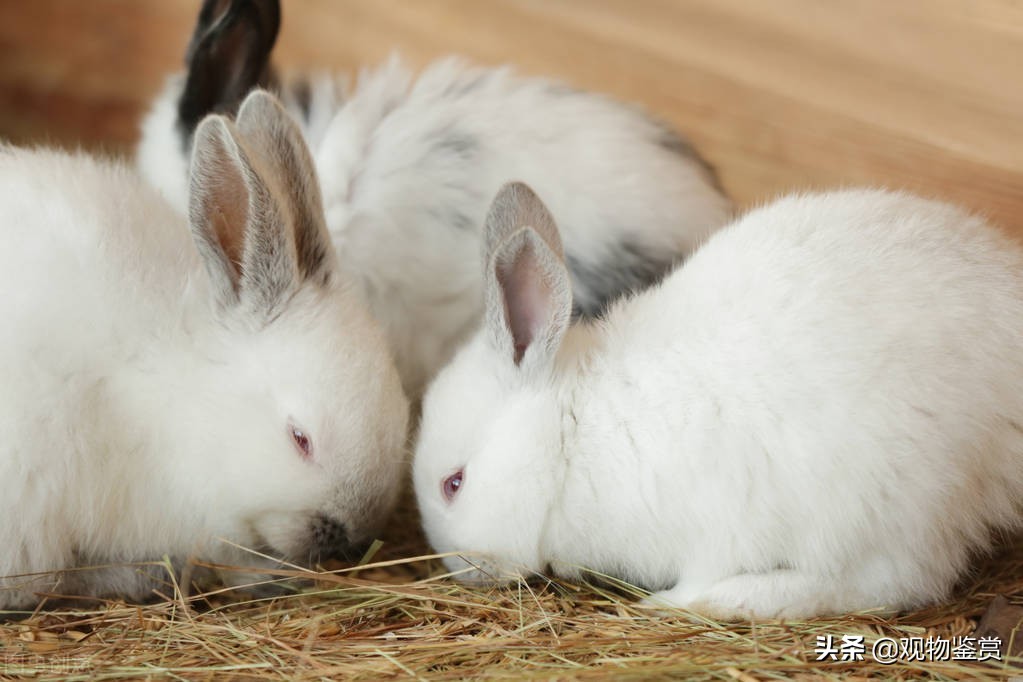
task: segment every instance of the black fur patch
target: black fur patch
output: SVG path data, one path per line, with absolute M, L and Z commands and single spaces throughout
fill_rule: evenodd
M 178 105 L 178 127 L 186 153 L 190 149 L 194 130 L 200 121 L 210 113 L 235 114 L 244 97 L 255 87 L 272 87 L 276 81 L 269 59 L 280 28 L 280 8 L 278 0 L 205 0 L 186 54 L 187 77 Z
M 675 253 L 659 253 L 649 248 L 633 242 L 621 242 L 614 250 L 609 259 L 600 263 L 585 262 L 572 254 L 567 254 L 566 261 L 573 280 L 573 316 L 589 318 L 599 317 L 613 301 L 625 295 L 641 291 L 659 282 L 683 260 Z

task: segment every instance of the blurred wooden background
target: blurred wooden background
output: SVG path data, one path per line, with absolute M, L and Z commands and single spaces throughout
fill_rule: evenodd
M 720 171 L 725 186 L 745 205 L 790 189 L 852 184 L 891 185 L 951 199 L 983 212 L 1023 237 L 1023 3 L 1018 0 L 773 0 L 764 3 L 747 0 L 286 0 L 277 62 L 284 67 L 318 66 L 347 70 L 378 61 L 397 48 L 417 65 L 447 53 L 460 53 L 485 63 L 515 62 L 523 72 L 549 75 L 642 104 L 689 135 Z M 197 12 L 199 0 L 0 0 L 0 138 L 130 153 L 140 115 L 168 72 L 178 67 Z

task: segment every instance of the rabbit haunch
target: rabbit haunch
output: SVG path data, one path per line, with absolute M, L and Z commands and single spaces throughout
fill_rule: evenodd
M 654 590 L 654 604 L 684 607 L 720 618 L 795 618 L 880 607 L 909 608 L 942 599 L 964 572 L 973 553 L 989 548 L 993 529 L 1019 529 L 1023 520 L 1023 262 L 1020 246 L 980 220 L 949 206 L 894 192 L 846 191 L 786 198 L 752 212 L 714 236 L 661 285 L 614 306 L 602 321 L 569 327 L 570 291 L 555 223 L 527 187 L 512 184 L 497 198 L 488 221 L 485 269 L 487 305 L 484 329 L 443 369 L 425 397 L 413 475 L 426 532 L 437 552 L 471 552 L 468 579 L 500 578 L 546 570 L 572 575 L 589 568 Z M 446 561 L 452 571 L 468 567 L 455 556 Z
M 299 562 L 351 552 L 371 538 L 396 500 L 408 408 L 380 333 L 339 271 L 323 222 L 317 185 L 300 134 L 270 95 L 255 92 L 243 105 L 236 124 L 212 116 L 197 129 L 191 192 L 191 237 L 186 222 L 132 172 L 117 164 L 78 154 L 8 148 L 0 156 L 0 274 L 6 294 L 0 302 L 0 400 L 0 517 L 0 609 L 30 605 L 39 591 L 141 597 L 153 586 L 143 574 L 121 565 L 95 571 L 48 573 L 83 566 L 190 557 L 251 567 L 254 557 L 231 547 L 231 542 Z
M 501 185 L 516 178 L 530 183 L 559 216 L 574 288 L 576 314 L 597 316 L 613 298 L 652 284 L 730 217 L 731 204 L 719 188 L 713 171 L 684 140 L 631 106 L 543 79 L 516 76 L 509 68 L 472 68 L 452 58 L 435 62 L 416 76 L 396 60 L 361 73 L 353 90 L 327 74 L 307 74 L 281 80 L 268 65 L 281 11 L 276 0 L 206 0 L 188 51 L 186 73 L 171 78 L 144 124 L 138 159 L 142 172 L 178 206 L 184 207 L 188 141 L 199 110 L 232 112 L 248 86 L 275 88 L 300 126 L 313 153 L 323 189 L 328 226 L 342 262 L 360 287 L 375 318 L 383 325 L 408 393 L 415 397 L 480 322 L 480 272 L 473 264 L 480 247 L 480 230 L 490 200 Z

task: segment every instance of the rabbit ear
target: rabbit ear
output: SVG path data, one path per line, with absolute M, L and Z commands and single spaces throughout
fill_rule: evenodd
M 322 214 L 310 216 L 303 213 L 305 201 L 297 201 L 283 189 L 265 155 L 251 146 L 226 117 L 214 115 L 206 118 L 197 129 L 191 172 L 189 218 L 194 237 L 211 278 L 218 301 L 224 307 L 241 306 L 264 323 L 276 317 L 292 293 L 306 282 L 310 266 L 299 267 L 297 231 L 304 231 L 306 240 L 319 239 L 323 241 L 306 243 L 305 250 L 318 253 L 317 285 L 326 283 L 333 252 L 322 224 Z M 307 229 L 311 222 L 316 229 Z
M 252 148 L 260 151 L 268 161 L 267 166 L 275 171 L 281 189 L 291 203 L 294 222 L 294 236 L 300 276 L 304 278 L 315 278 L 329 273 L 334 262 L 330 252 L 330 237 L 325 225 L 321 192 L 313 160 L 298 126 L 275 97 L 264 91 L 257 90 L 251 93 L 240 106 L 235 125 Z
M 234 113 L 245 95 L 254 87 L 270 85 L 272 77 L 269 59 L 280 28 L 280 6 L 278 0 L 205 0 L 186 54 L 187 78 L 178 105 L 178 122 L 187 137 L 208 113 Z
M 526 370 L 551 365 L 570 321 L 572 298 L 569 274 L 564 263 L 561 243 L 557 228 L 545 206 L 529 187 L 521 183 L 509 183 L 498 192 L 486 219 L 484 242 L 486 324 L 493 344 L 501 353 Z

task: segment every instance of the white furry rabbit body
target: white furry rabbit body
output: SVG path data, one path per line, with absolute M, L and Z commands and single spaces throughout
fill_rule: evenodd
M 277 90 L 302 128 L 313 153 L 323 188 L 328 227 L 345 267 L 355 275 L 374 315 L 384 326 L 408 393 L 414 397 L 476 327 L 480 318 L 480 272 L 474 265 L 482 223 L 491 198 L 505 181 L 522 179 L 536 188 L 559 216 L 575 293 L 576 313 L 596 316 L 611 299 L 654 282 L 731 215 L 731 205 L 718 186 L 713 172 L 684 140 L 629 106 L 542 79 L 517 77 L 509 69 L 471 68 L 451 59 L 434 63 L 416 77 L 396 60 L 361 74 L 356 88 L 347 93 L 338 80 L 323 74 L 280 84 L 269 64 L 281 10 L 275 0 L 206 1 L 188 52 L 188 72 L 171 80 L 144 125 L 138 160 L 145 175 L 182 207 L 191 127 L 208 111 L 231 112 L 248 88 L 258 85 Z
M 380 332 L 339 272 L 323 219 L 309 155 L 287 114 L 264 92 L 245 102 L 236 125 L 214 116 L 199 127 L 192 176 L 190 226 L 133 171 L 112 162 L 55 151 L 0 149 L 0 319 L 0 548 L 0 609 L 31 606 L 37 592 L 144 597 L 152 586 L 144 572 L 127 567 L 33 575 L 78 567 L 195 556 L 214 561 L 254 563 L 220 538 L 298 561 L 343 553 L 370 539 L 395 500 L 400 474 L 408 408 Z
M 425 529 L 436 550 L 480 553 L 472 578 L 543 571 L 574 575 L 583 567 L 623 578 L 657 592 L 651 600 L 725 618 L 793 618 L 879 607 L 906 608 L 941 599 L 966 567 L 972 551 L 989 547 L 991 528 L 1019 528 L 1023 515 L 1023 262 L 1020 247 L 979 219 L 944 204 L 883 191 L 846 191 L 786 198 L 752 212 L 717 234 L 659 286 L 614 306 L 602 321 L 568 327 L 571 296 L 556 228 L 539 200 L 523 185 L 509 185 L 496 200 L 486 226 L 486 325 L 440 374 L 426 395 L 413 475 Z M 467 565 L 456 557 L 446 560 L 452 571 Z

